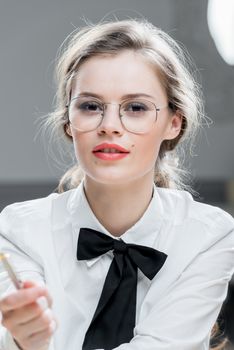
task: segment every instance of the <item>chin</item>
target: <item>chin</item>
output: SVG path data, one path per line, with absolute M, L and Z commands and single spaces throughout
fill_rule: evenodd
M 126 184 L 126 177 L 116 176 L 111 177 L 107 176 L 100 176 L 98 177 L 90 177 L 91 179 L 97 183 L 108 185 L 117 185 Z
M 144 174 L 142 174 L 142 177 L 139 173 L 137 174 L 129 174 L 129 172 L 125 174 L 123 173 L 116 173 L 114 174 L 107 171 L 106 170 L 105 174 L 93 174 L 86 172 L 86 176 L 92 181 L 105 185 L 125 185 L 128 183 L 135 182 L 133 181 L 139 180 L 144 177 Z

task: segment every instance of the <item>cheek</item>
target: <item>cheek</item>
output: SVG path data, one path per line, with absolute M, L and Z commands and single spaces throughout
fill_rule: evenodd
M 151 161 L 155 162 L 157 158 L 160 147 L 162 140 L 160 136 L 156 133 L 155 132 L 150 134 L 142 136 L 142 138 L 140 142 L 136 142 L 135 146 L 137 155 L 139 155 L 142 157 L 142 161 L 145 162 Z
M 76 157 L 78 161 L 82 160 L 87 153 L 87 143 L 84 133 L 83 135 L 73 131 L 72 135 L 73 141 L 73 145 Z

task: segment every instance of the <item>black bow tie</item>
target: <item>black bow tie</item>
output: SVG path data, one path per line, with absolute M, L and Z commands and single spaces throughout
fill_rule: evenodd
M 135 326 L 136 310 L 137 270 L 138 267 L 151 281 L 163 265 L 167 257 L 164 253 L 148 247 L 134 244 L 128 244 L 121 240 L 114 239 L 100 232 L 87 228 L 80 228 L 77 250 L 77 260 L 84 260 L 92 259 L 106 253 L 110 250 L 113 250 L 114 257 L 107 274 L 99 302 L 90 325 L 86 333 L 82 349 L 84 350 L 101 349 L 110 350 L 124 343 L 128 343 L 133 337 L 133 330 Z

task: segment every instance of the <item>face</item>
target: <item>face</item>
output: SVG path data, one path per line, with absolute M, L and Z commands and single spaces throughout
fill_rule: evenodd
M 158 113 L 157 120 L 149 131 L 143 134 L 137 134 L 127 131 L 123 126 L 119 117 L 119 109 L 117 105 L 126 100 L 126 96 L 130 94 L 135 94 L 156 104 L 157 107 L 167 106 L 168 102 L 167 97 L 159 76 L 142 55 L 131 51 L 124 51 L 117 55 L 113 56 L 98 56 L 90 58 L 82 64 L 74 81 L 73 85 L 71 98 L 87 92 L 92 97 L 98 98 L 105 103 L 114 103 L 106 105 L 105 115 L 101 123 L 96 130 L 85 132 L 76 131 L 70 124 L 67 128 L 67 132 L 72 137 L 76 156 L 79 164 L 87 176 L 94 181 L 105 184 L 118 184 L 125 183 L 147 176 L 152 179 L 153 177 L 155 164 L 162 141 L 166 139 L 173 139 L 179 134 L 181 126 L 181 119 L 178 114 L 173 115 L 169 108 L 164 108 Z M 114 144 L 122 147 L 128 151 L 123 158 L 111 159 L 107 155 L 107 159 L 100 158 L 97 153 L 93 152 L 94 148 L 103 143 Z

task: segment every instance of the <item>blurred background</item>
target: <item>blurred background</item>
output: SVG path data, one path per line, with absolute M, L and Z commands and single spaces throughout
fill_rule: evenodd
M 201 133 L 192 157 L 188 155 L 195 188 L 200 194 L 199 200 L 221 207 L 233 215 L 234 211 L 234 49 L 234 0 L 206 0 L 149 0 L 145 1 L 135 0 L 68 0 L 64 1 L 56 0 L 20 0 L 0 0 L 0 75 L 1 79 L 0 90 L 1 121 L 0 128 L 0 210 L 9 203 L 44 196 L 55 190 L 60 177 L 71 164 L 71 159 L 65 156 L 59 157 L 55 145 L 51 156 L 49 141 L 46 137 L 42 138 L 38 134 L 40 127 L 40 118 L 52 110 L 55 92 L 55 86 L 53 77 L 54 63 L 59 47 L 68 35 L 78 27 L 85 25 L 85 20 L 93 22 L 117 18 L 121 19 L 145 17 L 154 24 L 164 30 L 186 47 L 196 64 L 199 82 L 203 87 L 206 114 L 212 119 L 213 123 Z M 234 344 L 234 287 L 231 281 L 227 298 L 222 310 L 222 329 Z M 229 349 L 234 349 L 230 342 Z

